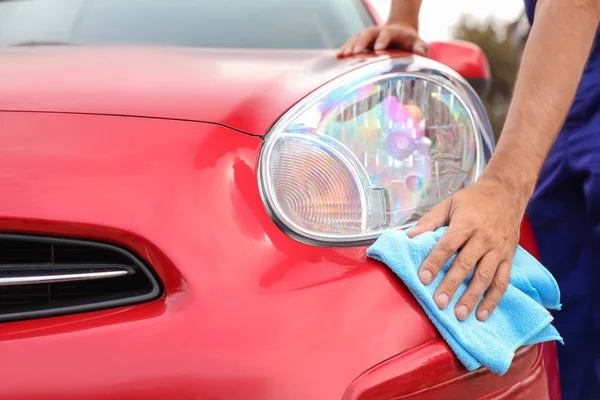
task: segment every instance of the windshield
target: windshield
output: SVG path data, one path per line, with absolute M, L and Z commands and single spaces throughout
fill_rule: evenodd
M 313 49 L 339 47 L 355 33 L 373 23 L 361 0 L 9 0 L 0 2 L 0 46 L 5 46 L 41 43 L 88 44 L 135 44 L 235 48 Z

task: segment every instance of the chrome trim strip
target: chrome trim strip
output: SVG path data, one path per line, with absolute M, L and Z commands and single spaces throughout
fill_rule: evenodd
M 124 269 L 116 269 L 108 271 L 96 272 L 85 272 L 68 274 L 64 273 L 52 274 L 53 273 L 24 276 L 0 277 L 0 287 L 30 284 L 42 284 L 47 283 L 70 282 L 112 278 L 127 275 L 132 273 L 131 270 L 123 268 Z

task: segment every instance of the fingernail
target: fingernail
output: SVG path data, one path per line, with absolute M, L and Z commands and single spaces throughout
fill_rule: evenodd
M 415 237 L 419 235 L 419 231 L 415 228 L 411 228 L 407 233 L 407 235 L 410 239 L 411 238 Z
M 462 304 L 455 308 L 455 314 L 457 318 L 458 319 L 462 321 L 466 320 L 468 316 L 468 309 L 466 305 Z
M 442 293 L 436 296 L 436 303 L 440 309 L 445 309 L 447 306 L 450 300 L 448 295 L 444 293 Z
M 356 54 L 360 53 L 361 51 L 361 47 L 357 45 L 353 48 L 353 53 Z
M 374 49 L 377 50 L 381 50 L 385 48 L 384 44 L 381 42 L 376 42 L 374 46 Z
M 419 278 L 421 282 L 425 285 L 427 285 L 430 283 L 431 283 L 433 275 L 432 274 L 429 270 L 422 270 L 419 274 Z
M 413 48 L 413 51 L 418 54 L 424 56 L 426 53 L 426 49 L 424 45 L 420 43 L 416 43 Z
M 479 312 L 478 315 L 480 321 L 484 321 L 488 319 L 489 315 L 489 311 L 485 309 Z

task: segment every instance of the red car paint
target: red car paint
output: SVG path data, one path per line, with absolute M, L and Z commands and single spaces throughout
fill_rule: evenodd
M 262 140 L 213 124 L 145 118 L 29 112 L 2 112 L 0 143 L 0 230 L 91 238 L 118 243 L 136 251 L 154 267 L 166 286 L 166 296 L 152 303 L 78 315 L 2 324 L 0 334 L 3 361 L 0 365 L 0 397 L 4 399 L 95 399 L 190 398 L 213 399 L 340 399 L 356 379 L 374 367 L 385 371 L 391 363 L 403 367 L 390 370 L 395 381 L 382 388 L 380 379 L 360 378 L 363 386 L 408 394 L 466 375 L 460 394 L 482 381 L 488 390 L 498 390 L 507 380 L 488 373 L 467 374 L 443 342 L 407 289 L 379 264 L 365 258 L 365 248 L 332 249 L 307 246 L 289 238 L 272 223 L 261 202 L 256 179 L 256 159 Z M 515 379 L 527 375 L 529 368 L 515 364 Z
M 336 59 L 331 51 L 198 49 L 184 48 L 139 48 L 134 51 L 129 47 L 91 48 L 73 46 L 41 48 L 14 48 L 0 52 L 0 110 L 87 113 L 91 114 L 137 116 L 204 122 L 214 122 L 261 137 L 280 115 L 310 92 L 332 79 L 368 62 L 388 57 L 368 55 L 358 58 Z M 83 95 L 64 95 L 68 93 Z
M 256 165 L 262 134 L 293 104 L 326 81 L 387 54 L 336 61 L 333 52 L 276 51 L 224 51 L 216 50 L 52 47 L 2 50 L 0 59 L 0 231 L 39 233 L 96 239 L 120 244 L 140 254 L 157 272 L 165 286 L 165 295 L 155 302 L 117 309 L 0 325 L 0 398 L 5 399 L 337 399 L 426 399 L 453 394 L 461 398 L 531 398 L 559 398 L 554 343 L 522 349 L 507 376 L 499 377 L 483 369 L 469 373 L 458 362 L 405 287 L 383 266 L 365 258 L 365 248 L 318 248 L 296 242 L 278 230 L 265 211 L 257 189 Z
M 289 238 L 272 223 L 261 202 L 256 179 L 256 159 L 262 140 L 211 124 L 138 118 L 44 113 L 12 112 L 0 114 L 3 131 L 0 149 L 0 231 L 39 232 L 91 238 L 120 243 L 142 255 L 157 271 L 166 286 L 166 297 L 153 303 L 117 310 L 1 325 L 0 398 L 38 399 L 57 398 L 110 398 L 326 399 L 341 398 L 348 385 L 364 371 L 385 360 L 435 338 L 437 334 L 412 297 L 382 266 L 366 259 L 364 248 L 331 249 L 306 246 Z
M 437 60 L 444 60 L 445 65 L 457 71 L 460 71 L 464 78 L 475 80 L 487 80 L 491 79 L 491 72 L 489 64 L 485 55 L 481 49 L 477 45 L 463 41 L 454 40 L 443 42 L 433 42 L 429 43 L 427 56 L 432 59 Z

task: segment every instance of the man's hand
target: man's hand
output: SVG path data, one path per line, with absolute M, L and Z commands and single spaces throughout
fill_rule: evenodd
M 395 48 L 410 51 L 420 55 L 425 55 L 427 50 L 427 44 L 420 38 L 416 29 L 408 25 L 395 23 L 379 26 L 370 27 L 356 34 L 338 50 L 338 56 L 349 56 L 359 54 L 367 50 L 383 50 L 389 48 Z
M 520 223 L 545 159 L 560 130 L 574 97 L 600 23 L 600 0 L 564 0 L 560 1 L 538 1 L 535 13 L 535 19 L 524 52 L 509 111 L 496 149 L 478 182 L 456 194 L 436 207 L 409 232 L 410 237 L 445 225 L 449 227 L 422 265 L 418 275 L 425 285 L 430 283 L 440 269 L 455 252 L 460 251 L 433 297 L 437 305 L 443 308 L 447 306 L 459 284 L 475 269 L 470 285 L 455 307 L 455 313 L 458 319 L 466 319 L 485 291 L 489 289 L 477 309 L 477 318 L 484 321 L 497 305 L 508 285 L 514 252 L 518 241 Z M 545 62 L 551 58 L 554 62 Z
M 520 225 L 528 199 L 518 197 L 513 189 L 494 179 L 487 179 L 482 176 L 478 182 L 458 192 L 450 198 L 433 208 L 430 213 L 424 216 L 413 229 L 408 232 L 408 237 L 414 237 L 424 232 L 448 225 L 448 230 L 437 243 L 420 268 L 419 277 L 423 284 L 431 283 L 441 268 L 454 253 L 459 252 L 434 296 L 434 300 L 441 309 L 445 308 L 453 297 L 457 288 L 469 275 L 475 269 L 470 285 L 456 305 L 455 314 L 459 320 L 466 320 L 487 289 L 488 291 L 478 308 L 476 315 L 479 320 L 484 321 L 489 317 L 504 294 L 510 279 L 510 271 L 519 237 Z

